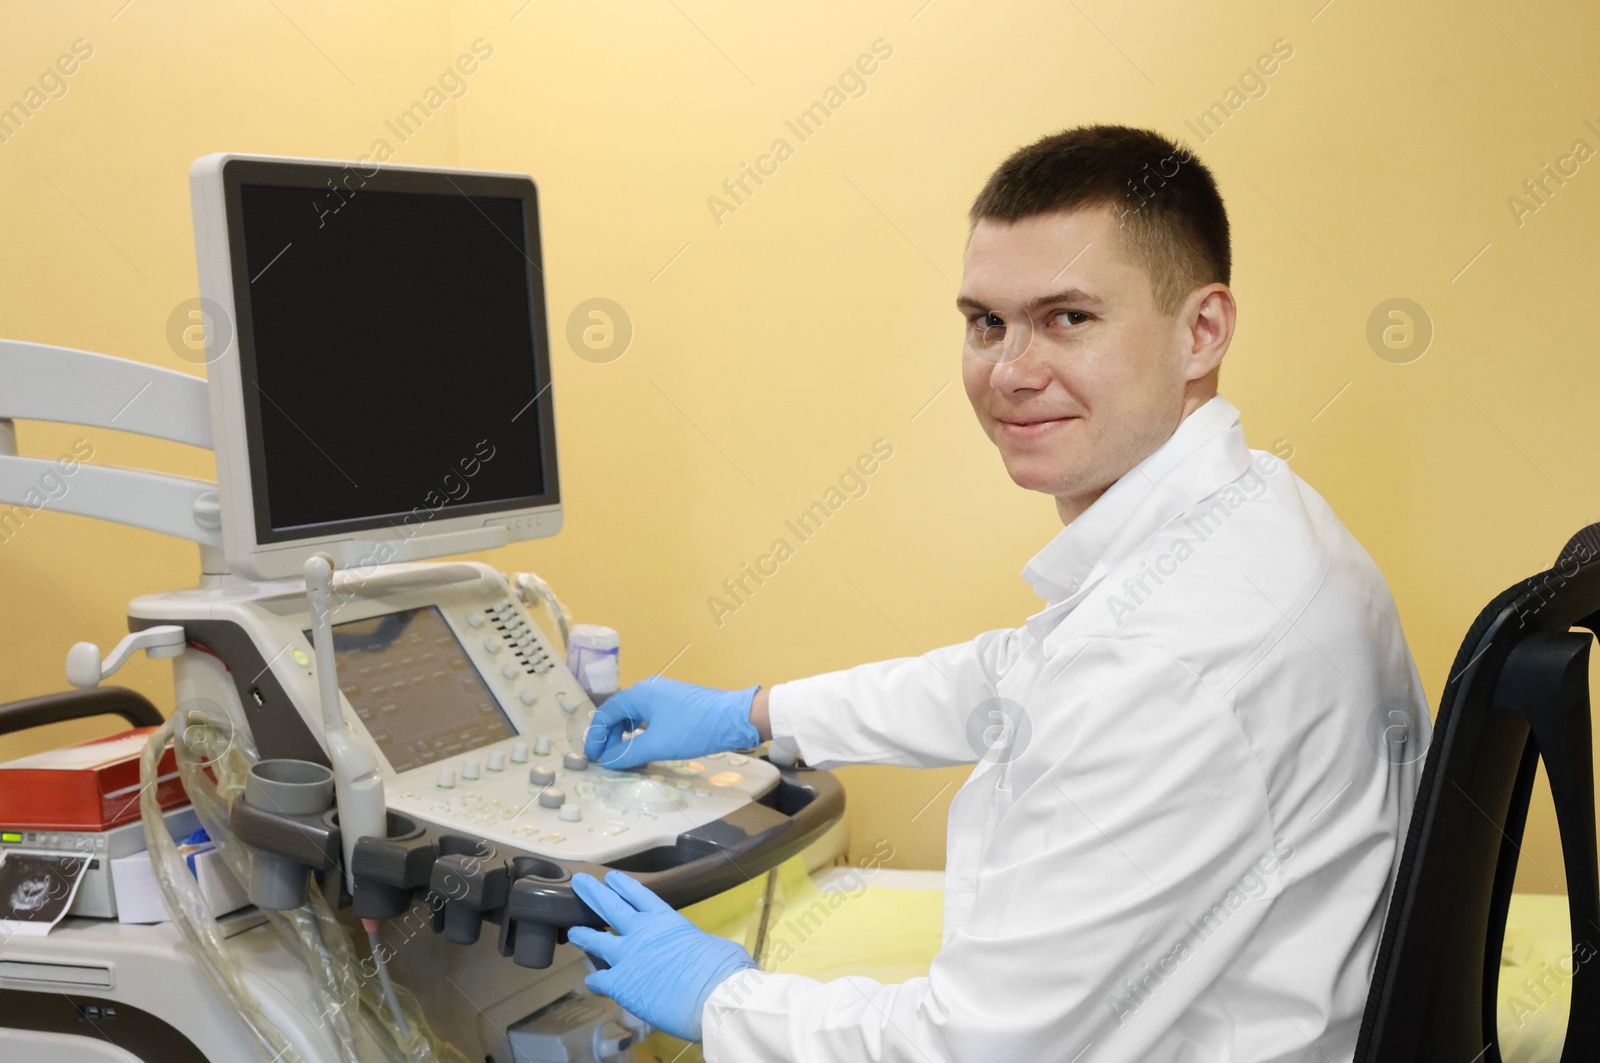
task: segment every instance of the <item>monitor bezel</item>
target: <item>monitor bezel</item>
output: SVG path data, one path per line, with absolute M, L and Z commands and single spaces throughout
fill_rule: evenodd
M 258 579 L 297 576 L 306 558 L 317 551 L 330 552 L 341 566 L 370 565 L 459 553 L 556 533 L 562 522 L 548 323 L 536 184 L 529 175 L 356 161 L 293 158 L 222 153 L 197 160 L 190 172 L 202 297 L 225 316 L 227 329 L 206 328 L 206 354 L 225 559 L 232 572 Z M 529 269 L 528 281 L 536 387 L 532 411 L 538 417 L 544 493 L 433 509 L 421 504 L 409 513 L 360 517 L 282 531 L 271 528 L 267 504 L 259 404 L 248 400 L 255 369 L 248 271 L 244 245 L 241 189 L 247 185 L 330 189 L 330 203 L 337 202 L 330 182 L 360 190 L 489 196 L 522 200 Z

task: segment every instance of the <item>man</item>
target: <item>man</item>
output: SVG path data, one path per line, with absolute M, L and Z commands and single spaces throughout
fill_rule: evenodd
M 829 983 L 755 969 L 742 948 L 699 931 L 627 876 L 579 877 L 577 889 L 617 934 L 574 929 L 572 941 L 608 963 L 588 984 L 669 1032 L 703 1040 L 708 1061 L 1257 1061 L 1321 1063 L 1351 1059 L 1392 877 L 1417 781 L 1419 748 L 1395 749 L 1388 731 L 1397 706 L 1421 741 L 1429 729 L 1418 676 L 1382 575 L 1322 499 L 1278 458 L 1248 449 L 1235 410 L 1216 390 L 1235 324 L 1227 217 L 1210 172 L 1194 157 L 1154 132 L 1099 125 L 1051 135 L 1006 159 L 975 200 L 959 305 L 967 326 L 962 378 L 978 419 L 1017 485 L 1052 496 L 1065 527 L 1022 572 L 1048 605 L 1018 628 L 985 632 L 965 644 L 778 685 L 726 693 L 661 679 L 627 689 L 600 709 L 588 752 L 617 767 L 775 741 L 815 764 L 977 765 L 950 807 L 943 944 L 926 977 L 895 986 L 852 977 Z

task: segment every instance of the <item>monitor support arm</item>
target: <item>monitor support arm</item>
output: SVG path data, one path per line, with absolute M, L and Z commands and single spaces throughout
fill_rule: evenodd
M 0 395 L 0 541 L 7 541 L 35 511 L 49 509 L 131 525 L 198 543 L 204 575 L 225 574 L 219 504 L 214 483 L 167 474 L 18 456 L 14 419 L 34 419 L 100 427 L 171 440 L 209 450 L 213 448 L 206 380 L 184 373 L 86 351 L 11 340 L 0 340 L 0 378 L 7 383 Z

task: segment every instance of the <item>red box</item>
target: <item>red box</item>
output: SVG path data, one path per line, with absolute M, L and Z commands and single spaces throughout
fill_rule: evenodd
M 101 831 L 140 819 L 140 755 L 153 728 L 139 728 L 104 738 L 0 763 L 0 829 L 15 830 Z M 163 811 L 189 803 L 178 774 L 174 752 L 169 744 L 159 763 L 156 795 Z

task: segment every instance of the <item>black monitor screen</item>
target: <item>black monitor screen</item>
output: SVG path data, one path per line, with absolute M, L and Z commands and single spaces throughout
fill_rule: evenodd
M 558 502 L 536 209 L 531 182 L 500 179 L 509 195 L 384 190 L 364 181 L 352 192 L 347 174 L 342 195 L 312 180 L 297 186 L 236 181 L 230 200 L 240 351 L 258 542 L 276 542 L 349 529 L 395 526 L 410 536 L 435 517 L 501 511 Z M 422 180 L 390 171 L 389 183 Z
M 516 731 L 437 609 L 429 606 L 333 625 L 333 639 L 340 688 L 394 771 L 403 772 L 513 736 Z

